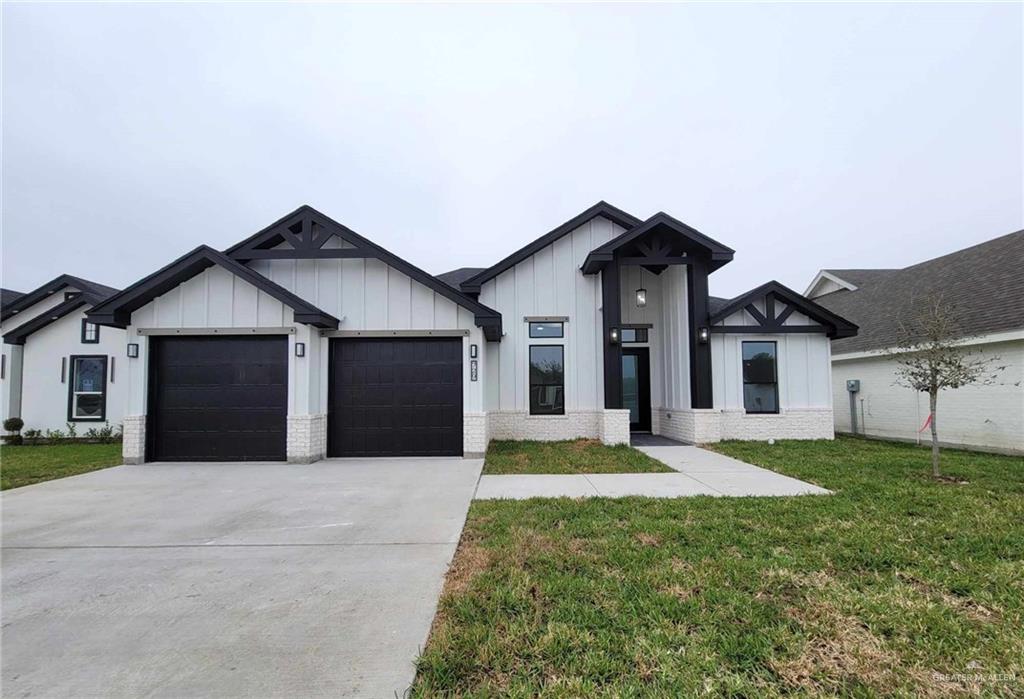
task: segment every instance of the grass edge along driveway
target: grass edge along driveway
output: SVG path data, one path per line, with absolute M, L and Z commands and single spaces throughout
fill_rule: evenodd
M 673 471 L 665 464 L 628 445 L 607 446 L 596 439 L 578 439 L 563 441 L 496 440 L 491 442 L 486 453 L 483 475 L 540 474 L 652 473 Z
M 536 500 L 473 502 L 426 649 L 420 658 L 413 696 L 787 696 L 1020 696 L 1024 684 L 1024 459 L 944 450 L 944 469 L 962 483 L 936 482 L 929 477 L 928 451 L 908 445 L 843 438 L 834 442 L 722 443 L 719 451 L 834 490 L 828 497 Z
M 0 490 L 6 490 L 88 472 L 122 464 L 122 446 L 120 442 L 105 444 L 67 444 L 28 446 L 0 446 Z

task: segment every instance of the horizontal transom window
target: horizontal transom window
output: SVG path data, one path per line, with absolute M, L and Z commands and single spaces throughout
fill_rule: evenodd
M 564 334 L 563 322 L 529 322 L 529 338 L 562 338 Z

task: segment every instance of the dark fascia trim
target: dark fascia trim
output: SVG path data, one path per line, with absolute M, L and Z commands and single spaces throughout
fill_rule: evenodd
M 321 328 L 336 329 L 339 323 L 338 319 L 307 302 L 269 279 L 208 246 L 201 245 L 178 259 L 95 306 L 87 315 L 90 321 L 98 324 L 122 328 L 130 324 L 132 312 L 210 267 L 218 265 L 293 309 L 295 321 Z
M 27 337 L 66 316 L 80 307 L 99 303 L 101 299 L 90 293 L 84 292 L 63 302 L 3 335 L 3 342 L 12 345 L 24 345 Z
M 597 217 L 603 217 L 624 228 L 630 229 L 641 223 L 640 219 L 604 201 L 599 202 L 550 231 L 492 266 L 462 282 L 461 287 L 462 291 L 468 293 L 479 293 L 482 284 L 528 258 L 570 232 Z
M 2 308 L 0 312 L 0 322 L 4 322 L 21 312 L 61 290 L 70 286 L 85 292 L 91 293 L 94 297 L 102 299 L 116 293 L 116 289 L 95 283 L 72 275 L 62 274 L 32 291 L 24 294 Z
M 257 245 L 278 234 L 278 227 L 294 221 L 304 215 L 312 216 L 333 235 L 337 236 L 401 272 L 407 276 L 473 313 L 475 324 L 483 330 L 485 337 L 488 341 L 500 341 L 502 333 L 502 320 L 499 312 L 486 306 L 364 237 L 319 211 L 308 205 L 303 205 L 264 229 L 227 249 L 224 253 L 230 257 L 240 253 L 241 249 Z
M 837 315 L 793 290 L 773 280 L 732 299 L 710 318 L 710 325 L 720 322 L 732 314 L 744 308 L 748 304 L 765 297 L 770 294 L 818 322 L 820 326 L 791 326 L 777 325 L 744 327 L 744 331 L 765 333 L 782 332 L 826 332 L 830 338 L 835 339 L 855 336 L 859 329 L 857 325 Z M 711 327 L 711 332 L 739 332 L 721 328 L 738 327 L 738 326 Z M 803 330 L 788 330 L 788 328 L 802 328 Z
M 663 212 L 659 212 L 646 220 L 633 227 L 614 239 L 590 252 L 581 268 L 584 274 L 596 274 L 611 260 L 618 249 L 659 226 L 663 226 L 695 243 L 707 251 L 710 262 L 708 272 L 713 271 L 730 262 L 733 258 L 735 251 L 669 215 Z

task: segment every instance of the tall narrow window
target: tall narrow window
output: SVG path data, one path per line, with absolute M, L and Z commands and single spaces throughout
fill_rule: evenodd
M 778 413 L 777 354 L 776 343 L 767 341 L 742 342 L 742 358 L 744 406 L 747 413 Z
M 530 369 L 530 415 L 564 415 L 564 349 L 562 345 L 531 345 L 529 349 Z
M 99 342 L 99 326 L 84 319 L 83 318 L 81 328 L 81 342 L 87 344 L 94 344 Z
M 107 356 L 72 356 L 69 389 L 69 421 L 101 421 L 105 419 L 107 372 Z

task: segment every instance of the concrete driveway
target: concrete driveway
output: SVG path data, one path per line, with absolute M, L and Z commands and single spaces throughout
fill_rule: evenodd
M 123 466 L 3 493 L 2 625 L 2 695 L 7 697 L 36 696 L 347 696 L 390 697 L 403 692 L 413 680 L 415 658 L 425 643 L 447 566 L 453 555 L 482 465 L 482 460 L 440 459 L 331 460 L 311 465 L 257 464 L 171 464 Z

